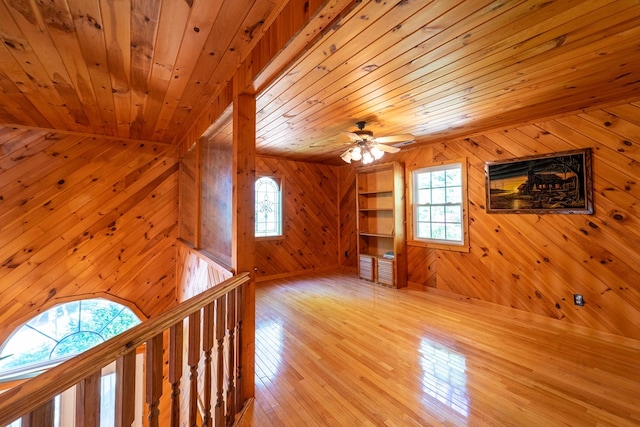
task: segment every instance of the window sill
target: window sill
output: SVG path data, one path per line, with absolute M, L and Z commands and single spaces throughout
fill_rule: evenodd
M 267 241 L 280 240 L 284 240 L 284 235 L 278 235 L 276 236 L 265 236 L 255 237 L 255 240 L 258 241 Z
M 421 247 L 434 249 L 468 253 L 470 252 L 470 246 L 464 244 L 460 245 L 441 243 L 428 242 L 416 240 L 411 240 L 407 241 L 407 246 Z

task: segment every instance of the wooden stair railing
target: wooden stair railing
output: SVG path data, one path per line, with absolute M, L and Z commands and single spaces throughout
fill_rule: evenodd
M 0 398 L 0 427 L 22 418 L 22 426 L 39 427 L 52 427 L 54 423 L 54 397 L 76 385 L 76 426 L 98 426 L 100 418 L 100 380 L 102 368 L 116 361 L 115 426 L 130 426 L 134 421 L 135 399 L 145 399 L 147 419 L 144 425 L 154 426 L 163 425 L 179 426 L 181 420 L 190 426 L 223 426 L 233 424 L 236 414 L 246 402 L 241 401 L 241 350 L 239 338 L 243 320 L 241 311 L 243 286 L 249 282 L 249 273 L 241 273 L 182 303 L 172 309 L 129 330 L 3 393 Z M 135 396 L 135 352 L 144 346 L 145 358 L 143 396 Z M 163 390 L 163 351 L 166 347 L 168 355 L 167 388 L 170 392 L 169 414 L 159 414 L 159 404 Z M 180 402 L 181 393 L 188 394 L 188 408 L 183 408 Z M 204 384 L 198 384 L 198 369 L 204 369 Z M 183 369 L 183 350 L 186 355 L 187 369 Z M 180 383 L 188 385 L 186 390 L 180 391 Z M 183 334 L 185 318 L 189 329 Z M 165 333 L 169 343 L 164 343 Z

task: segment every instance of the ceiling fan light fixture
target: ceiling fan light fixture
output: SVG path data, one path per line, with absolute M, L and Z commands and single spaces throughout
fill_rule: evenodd
M 352 156 L 351 155 L 351 150 L 347 150 L 349 151 L 344 152 L 341 156 L 342 159 L 347 163 L 351 163 Z
M 362 160 L 362 164 L 368 164 L 383 157 L 385 153 L 397 153 L 401 148 L 384 145 L 386 144 L 404 141 L 409 141 L 414 139 L 413 135 L 408 134 L 389 136 L 384 136 L 380 138 L 374 138 L 373 132 L 364 129 L 366 123 L 363 121 L 355 123 L 359 130 L 353 132 L 343 131 L 342 133 L 349 137 L 352 141 L 353 146 L 340 156 L 347 163 L 351 163 L 351 161 L 358 161 Z
M 374 158 L 369 149 L 365 149 L 362 156 L 362 163 L 364 164 L 368 164 L 374 161 Z
M 355 146 L 351 152 L 351 159 L 356 161 L 360 161 L 362 158 L 362 151 L 360 146 Z
M 374 146 L 372 146 L 370 151 L 374 158 L 374 159 L 378 160 L 383 157 L 384 153 L 383 151 L 379 149 L 375 144 Z

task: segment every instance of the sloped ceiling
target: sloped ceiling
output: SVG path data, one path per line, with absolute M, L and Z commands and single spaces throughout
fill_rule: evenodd
M 339 131 L 355 129 L 355 122 L 364 120 L 376 136 L 411 133 L 418 145 L 604 105 L 640 98 L 640 4 L 630 0 L 473 0 L 439 1 L 415 0 L 389 1 L 374 0 L 357 2 L 312 46 L 308 46 L 279 78 L 258 95 L 257 144 L 258 153 L 308 161 L 335 162 L 348 140 Z M 248 0 L 165 0 L 161 1 L 104 0 L 2 0 L 0 10 L 0 122 L 121 137 L 175 143 L 191 128 L 212 96 L 221 88 L 283 5 L 284 1 Z

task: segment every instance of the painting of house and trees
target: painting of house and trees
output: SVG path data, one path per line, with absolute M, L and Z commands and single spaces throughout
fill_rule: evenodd
M 593 214 L 592 200 L 591 155 L 590 149 L 584 149 L 557 153 L 490 162 L 485 165 L 487 203 L 487 213 L 570 213 Z

